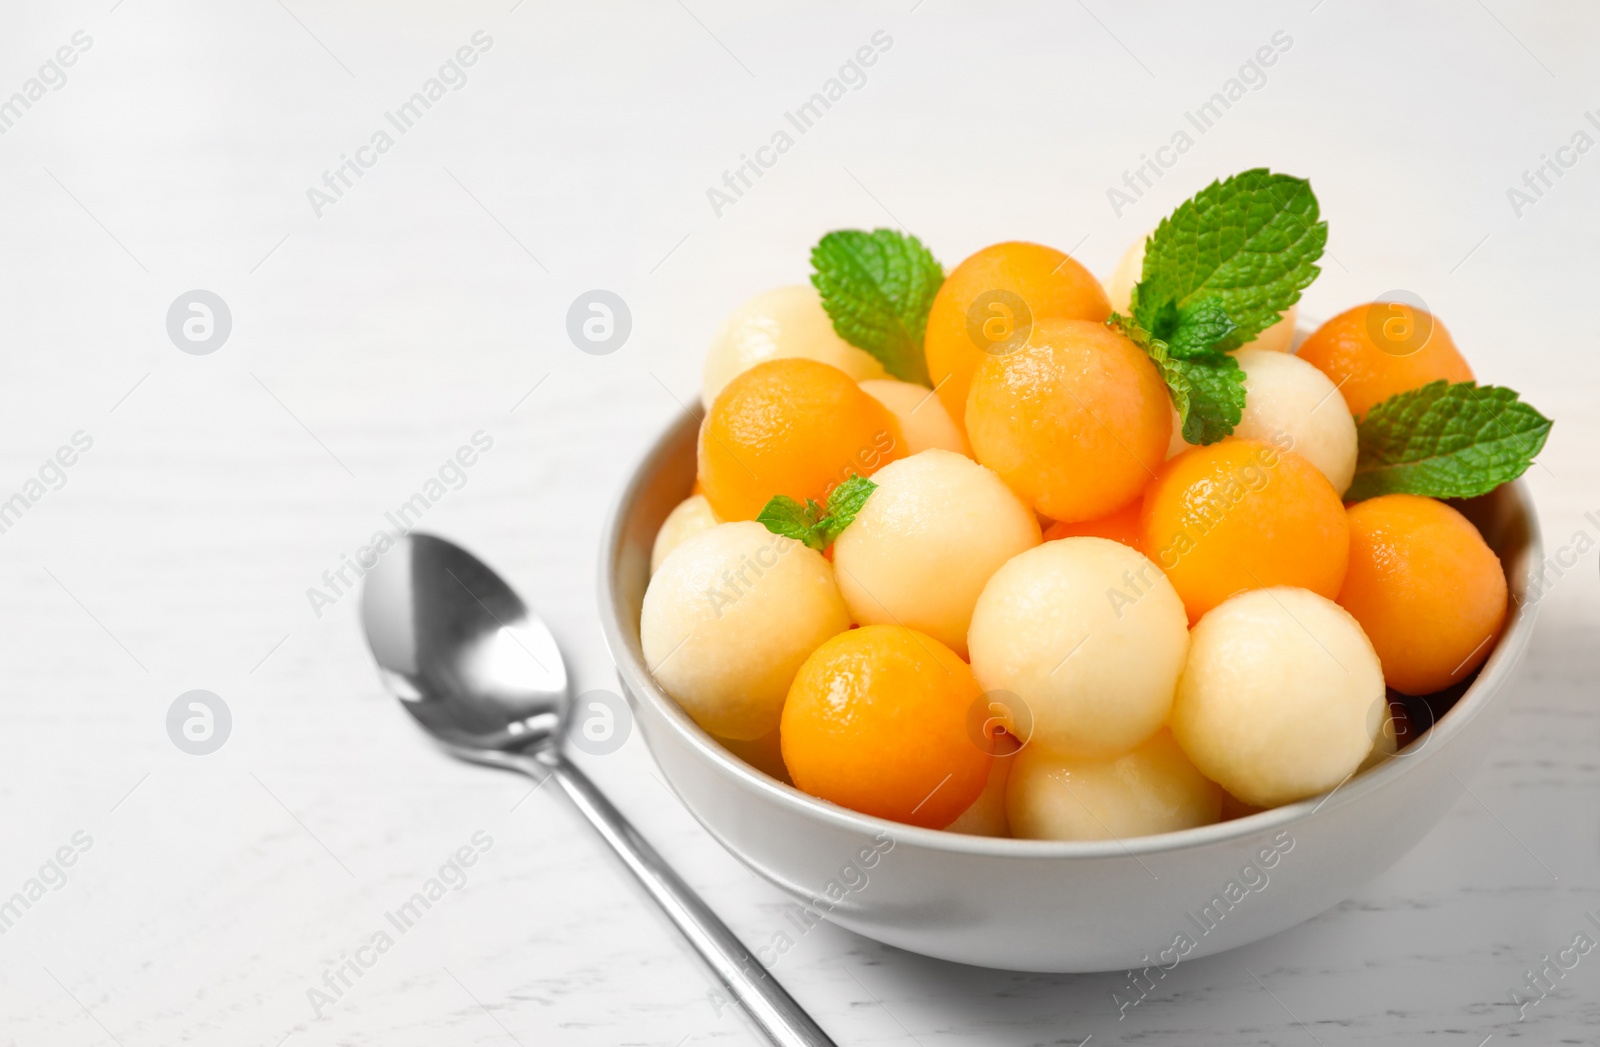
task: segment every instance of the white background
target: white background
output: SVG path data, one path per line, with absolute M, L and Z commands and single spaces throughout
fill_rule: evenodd
M 521 781 L 439 757 L 376 684 L 349 597 L 315 617 L 305 595 L 480 428 L 495 444 L 423 523 L 478 550 L 546 614 L 580 688 L 616 686 L 595 619 L 596 531 L 643 446 L 696 395 L 702 350 L 723 313 L 754 291 L 805 279 L 807 248 L 828 228 L 905 224 L 950 266 L 986 242 L 1024 237 L 1070 249 L 1100 274 L 1159 216 L 1214 177 L 1261 164 L 1311 178 L 1331 227 L 1328 256 L 1303 310 L 1322 317 L 1395 288 L 1415 291 L 1445 320 L 1482 380 L 1513 385 L 1559 423 L 1530 479 L 1553 552 L 1600 511 L 1595 292 L 1600 154 L 1588 154 L 1519 218 L 1506 193 L 1600 108 L 1599 11 L 1577 3 L 1114 5 L 1107 0 L 1040 5 L 753 5 L 692 0 L 613 5 L 275 0 L 9 1 L 0 15 L 0 97 L 10 96 L 80 28 L 94 40 L 69 74 L 0 138 L 0 500 L 81 429 L 94 446 L 0 543 L 0 895 L 10 895 L 79 829 L 94 840 L 68 877 L 0 938 L 0 1041 L 19 1044 L 687 1044 L 752 1042 L 740 1019 L 707 1003 L 705 976 L 573 813 Z M 1600 718 L 1595 709 L 1596 559 L 1592 551 L 1553 586 L 1492 759 L 1435 833 L 1351 901 L 1275 940 L 1184 966 L 1122 1021 L 1111 998 L 1125 976 L 1019 976 L 929 962 L 822 925 L 782 960 L 777 973 L 842 1044 L 1274 1044 L 1556 1042 L 1600 1023 L 1600 950 L 1585 959 L 1519 1024 L 1509 996 L 1527 968 L 1568 945 L 1600 902 Z M 637 736 L 592 771 L 747 941 L 764 945 L 783 925 L 784 899 L 721 851 L 664 791 Z M 318 1020 L 305 994 L 479 828 L 495 841 L 464 889 L 449 896 Z M 494 43 L 454 90 L 319 219 L 305 193 L 480 28 Z M 1294 41 L 1268 76 L 1120 217 L 1106 194 L 1280 28 Z M 869 74 L 720 218 L 705 195 L 879 29 L 894 41 Z M 193 287 L 216 291 L 232 308 L 232 337 L 212 356 L 180 354 L 165 332 L 167 306 Z M 634 333 L 613 356 L 582 355 L 565 335 L 567 305 L 596 286 L 626 297 Z M 232 737 L 212 756 L 187 756 L 166 735 L 167 706 L 192 687 L 216 691 L 232 709 Z

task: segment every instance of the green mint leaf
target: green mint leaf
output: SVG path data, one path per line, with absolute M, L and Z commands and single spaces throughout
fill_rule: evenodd
M 1171 358 L 1158 364 L 1171 389 L 1183 388 L 1186 403 L 1180 403 L 1175 394 L 1174 402 L 1178 407 L 1184 439 L 1190 444 L 1205 445 L 1217 442 L 1231 434 L 1240 421 L 1245 403 L 1244 374 L 1235 358 L 1225 353 L 1214 353 L 1189 359 Z
M 1132 295 L 1133 317 L 1157 338 L 1171 340 L 1186 310 L 1208 298 L 1216 298 L 1236 328 L 1213 348 L 1227 351 L 1251 340 L 1298 300 L 1301 291 L 1315 279 L 1327 236 L 1327 223 L 1319 221 L 1319 206 L 1308 181 L 1258 168 L 1209 185 L 1163 220 L 1147 243 L 1141 278 Z
M 877 485 L 864 477 L 853 474 L 834 488 L 830 495 L 826 512 L 815 501 L 808 499 L 804 505 L 785 495 L 773 496 L 764 507 L 756 519 L 770 532 L 794 539 L 818 551 L 825 551 L 854 519 Z
M 1394 396 L 1372 407 L 1358 424 L 1358 462 L 1354 479 L 1344 498 L 1351 502 L 1391 493 L 1407 493 L 1442 498 L 1478 497 L 1523 474 L 1543 447 L 1553 422 L 1519 399 L 1517 392 L 1506 388 L 1440 380 Z
M 930 386 L 923 347 L 924 333 L 933 298 L 944 278 L 942 266 L 918 240 L 888 228 L 871 231 L 845 230 L 826 233 L 811 251 L 812 279 L 837 334 L 847 342 L 872 354 L 894 378 Z
M 831 545 L 843 530 L 850 525 L 877 485 L 870 480 L 859 475 L 852 475 L 833 490 L 829 497 L 826 515 L 822 519 L 820 525 L 825 545 Z
M 769 500 L 758 515 L 757 519 L 769 532 L 791 538 L 819 551 L 826 547 L 818 525 L 821 514 L 820 507 L 810 499 L 803 505 L 794 499 L 784 495 L 777 495 Z
M 1203 445 L 1217 442 L 1229 435 L 1241 420 L 1246 398 L 1243 382 L 1245 374 L 1234 357 L 1224 352 L 1210 351 L 1183 358 L 1174 354 L 1170 346 L 1128 317 L 1113 314 L 1108 323 L 1117 326 L 1149 355 L 1160 371 L 1180 420 L 1184 439 L 1191 444 Z
M 1178 310 L 1177 322 L 1170 335 L 1165 339 L 1171 356 L 1181 359 L 1196 359 L 1212 353 L 1236 331 L 1237 327 L 1218 298 L 1208 298 Z

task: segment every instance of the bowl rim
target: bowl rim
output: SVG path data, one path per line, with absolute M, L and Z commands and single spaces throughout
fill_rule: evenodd
M 931 850 L 978 857 L 1003 857 L 1038 860 L 1134 858 L 1235 842 L 1303 822 L 1326 807 L 1337 809 L 1358 801 L 1412 772 L 1411 768 L 1432 759 L 1482 711 L 1500 690 L 1527 646 L 1536 619 L 1538 600 L 1514 600 L 1498 643 L 1462 696 L 1429 728 L 1427 744 L 1348 778 L 1328 792 L 1261 812 L 1190 829 L 1102 841 L 1053 841 L 977 836 L 915 826 L 857 812 L 810 795 L 766 775 L 731 753 L 700 727 L 656 683 L 643 660 L 635 627 L 624 623 L 618 592 L 618 564 L 629 514 L 643 490 L 691 425 L 698 429 L 698 420 L 687 410 L 658 435 L 631 474 L 608 514 L 601 539 L 598 602 L 604 638 L 630 700 L 649 704 L 653 712 L 700 757 L 709 761 L 723 774 L 788 811 L 870 839 L 887 833 L 897 843 L 910 843 Z M 1523 563 L 1542 563 L 1542 539 L 1534 504 L 1525 480 L 1520 478 L 1502 487 L 1528 528 Z M 1513 597 L 1522 585 L 1520 580 L 1507 585 Z

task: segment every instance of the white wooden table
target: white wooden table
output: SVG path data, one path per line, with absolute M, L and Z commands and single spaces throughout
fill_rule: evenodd
M 1438 830 L 1358 896 L 1291 933 L 1190 966 L 1121 1019 L 1112 998 L 1126 976 L 1029 976 L 946 966 L 820 926 L 784 957 L 777 973 L 842 1044 L 1267 1044 L 1579 1042 L 1600 1023 L 1600 953 L 1584 956 L 1520 1022 L 1510 992 L 1600 917 L 1600 722 L 1596 707 L 1600 478 L 1595 296 L 1600 154 L 1561 153 L 1600 100 L 1600 11 L 1575 3 L 1227 5 L 1020 4 L 981 14 L 946 1 L 763 9 L 709 0 L 602 5 L 277 0 L 13 0 L 0 15 L 0 101 L 20 90 L 28 104 L 0 110 L 0 500 L 22 495 L 0 536 L 0 897 L 36 895 L 0 919 L 0 1041 L 18 1044 L 663 1044 L 752 1042 L 669 930 L 557 797 L 436 755 L 377 686 L 358 631 L 354 602 L 326 581 L 419 492 L 423 527 L 458 537 L 508 574 L 551 621 L 580 688 L 615 686 L 594 614 L 597 529 L 641 447 L 696 395 L 700 353 L 721 314 L 751 292 L 804 278 L 807 248 L 827 228 L 905 223 L 951 265 L 985 242 L 1024 236 L 1073 250 L 1101 273 L 1171 206 L 1214 177 L 1259 164 L 1311 176 L 1332 227 L 1329 257 L 1304 309 L 1321 316 L 1395 288 L 1417 292 L 1443 317 L 1484 380 L 1512 384 L 1559 422 L 1532 479 L 1551 553 L 1587 535 L 1548 595 L 1497 751 Z M 666 792 L 637 736 L 591 770 L 749 942 L 780 930 L 786 901 L 720 850 Z M 626 299 L 633 330 L 614 354 L 581 354 L 566 334 L 569 304 L 596 287 Z M 168 707 L 194 688 L 219 695 L 232 720 L 221 749 L 191 756 L 168 737 Z M 197 288 L 226 302 L 232 331 L 213 353 L 180 352 L 166 329 L 169 307 Z M 403 933 L 386 919 L 478 833 L 477 861 Z M 1265 45 L 1277 56 L 1217 118 L 1189 119 Z M 787 119 L 865 46 L 876 56 L 819 116 Z M 1546 156 L 1573 160 L 1532 202 L 1507 197 Z M 440 468 L 479 431 L 493 445 L 461 474 Z M 710 196 L 746 157 L 758 158 L 732 202 Z

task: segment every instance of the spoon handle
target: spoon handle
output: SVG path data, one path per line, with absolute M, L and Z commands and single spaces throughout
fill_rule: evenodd
M 778 1047 L 837 1047 L 834 1043 L 731 931 L 581 771 L 562 756 L 547 763 L 553 777 L 707 963 L 730 994 L 739 1001 L 770 1042 Z

